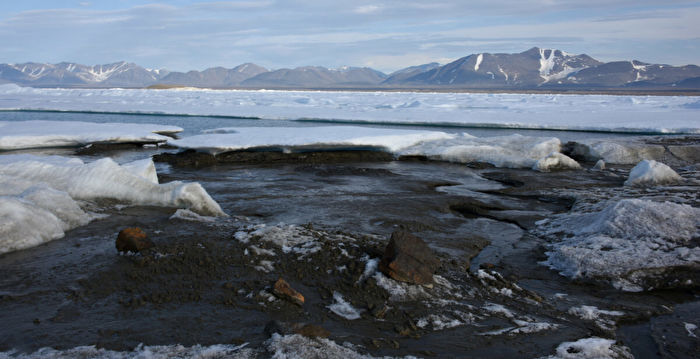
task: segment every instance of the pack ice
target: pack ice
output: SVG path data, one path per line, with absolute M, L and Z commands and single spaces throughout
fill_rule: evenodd
M 34 120 L 32 121 L 0 121 L 0 150 L 11 150 L 50 147 L 74 147 L 98 142 L 107 143 L 164 143 L 171 137 L 165 136 L 184 131 L 180 127 L 164 125 L 124 123 L 98 123 L 74 121 L 54 121 Z
M 91 163 L 84 163 L 80 159 L 56 156 L 5 155 L 0 157 L 0 253 L 31 247 L 63 236 L 65 231 L 86 224 L 98 216 L 83 209 L 80 202 L 101 199 L 112 199 L 131 204 L 186 208 L 203 215 L 225 215 L 218 204 L 212 199 L 200 184 L 176 182 L 158 184 L 154 163 L 149 159 L 120 165 L 109 158 L 104 158 Z
M 23 109 L 155 113 L 252 117 L 268 119 L 317 119 L 364 123 L 432 124 L 455 124 L 479 127 L 594 130 L 599 131 L 650 133 L 699 133 L 697 99 L 691 96 L 629 96 L 550 94 L 427 93 L 395 92 L 229 90 L 186 89 L 158 90 L 136 89 L 54 89 L 26 88 L 11 84 L 0 85 L 0 102 L 5 109 Z
M 700 234 L 700 209 L 688 205 L 669 202 L 659 202 L 643 199 L 622 199 L 611 202 L 599 212 L 565 214 L 542 224 L 545 234 L 554 239 L 547 253 L 548 259 L 542 263 L 569 277 L 607 280 L 617 288 L 626 291 L 638 291 L 672 287 L 692 287 L 700 272 L 700 248 L 695 244 Z M 561 239 L 556 237 L 563 234 Z

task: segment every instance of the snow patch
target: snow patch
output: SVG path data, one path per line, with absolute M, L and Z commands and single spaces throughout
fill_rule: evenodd
M 479 54 L 478 54 L 474 67 L 474 71 L 478 71 L 481 63 L 482 63 L 483 59 L 483 54 L 481 53 Z
M 327 307 L 330 310 L 337 315 L 349 320 L 355 320 L 361 318 L 361 311 L 354 307 L 344 299 L 340 293 L 334 291 L 333 296 L 335 302 Z
M 630 351 L 627 347 L 616 345 L 614 340 L 606 339 L 595 337 L 576 340 L 575 342 L 565 342 L 560 344 L 556 349 L 556 354 L 539 359 L 632 359 L 633 357 Z

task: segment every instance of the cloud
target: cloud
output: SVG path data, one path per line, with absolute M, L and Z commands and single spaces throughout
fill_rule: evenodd
M 381 9 L 381 7 L 377 5 L 365 5 L 357 7 L 352 11 L 359 14 L 371 14 L 379 12 Z
M 469 2 L 445 1 L 391 0 L 336 3 L 319 0 L 292 0 L 288 1 L 231 1 L 193 2 L 188 5 L 159 4 L 151 4 L 115 9 L 99 8 L 95 5 L 56 10 L 44 9 L 16 12 L 7 11 L 0 21 L 0 41 L 5 49 L 0 55 L 0 62 L 49 61 L 74 61 L 86 63 L 106 63 L 121 59 L 152 67 L 167 67 L 173 70 L 201 69 L 219 65 L 231 67 L 249 61 L 273 68 L 310 64 L 337 67 L 342 65 L 371 66 L 387 72 L 422 62 L 442 62 L 478 52 L 519 52 L 533 46 L 554 47 L 569 51 L 614 56 L 629 53 L 624 58 L 652 57 L 654 49 L 671 61 L 686 63 L 700 59 L 700 21 L 700 5 L 692 1 L 666 1 L 662 5 L 650 0 L 590 0 L 586 2 L 563 0 L 474 0 Z M 684 44 L 675 49 L 662 44 Z

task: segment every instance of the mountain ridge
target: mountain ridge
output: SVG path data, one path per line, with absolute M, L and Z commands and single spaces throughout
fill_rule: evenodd
M 92 66 L 66 62 L 47 64 L 30 62 L 19 64 L 0 64 L 0 83 L 13 83 L 24 86 L 43 87 L 147 87 L 157 85 L 220 88 L 342 89 L 346 88 L 361 89 L 475 89 L 491 90 L 564 89 L 584 90 L 605 88 L 616 89 L 700 89 L 700 67 L 694 65 L 676 66 L 646 63 L 637 60 L 602 62 L 584 54 L 571 54 L 561 50 L 534 47 L 520 53 L 480 53 L 467 55 L 444 65 L 432 63 L 408 67 L 388 74 L 366 67 L 356 67 L 344 66 L 335 70 L 319 66 L 306 66 L 271 70 L 252 63 L 245 63 L 232 68 L 214 67 L 199 71 L 179 72 L 175 71 L 146 69 L 136 64 L 124 61 Z

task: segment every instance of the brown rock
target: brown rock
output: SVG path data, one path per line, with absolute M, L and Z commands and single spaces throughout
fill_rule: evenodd
M 392 235 L 379 265 L 379 269 L 388 276 L 396 280 L 416 284 L 427 284 L 433 282 L 433 274 L 440 264 L 438 259 L 424 241 L 406 231 L 395 231 Z
M 303 295 L 297 291 L 292 288 L 284 279 L 280 278 L 275 283 L 273 287 L 273 293 L 280 298 L 290 301 L 300 306 L 303 306 L 305 300 Z
M 146 249 L 153 247 L 154 245 L 147 237 L 146 233 L 137 227 L 131 227 L 120 231 L 118 237 L 116 241 L 116 247 L 119 252 L 139 252 Z
M 311 338 L 319 337 L 322 338 L 326 338 L 330 336 L 330 332 L 324 328 L 320 326 L 312 324 L 307 324 L 295 329 L 294 332 L 303 336 Z

